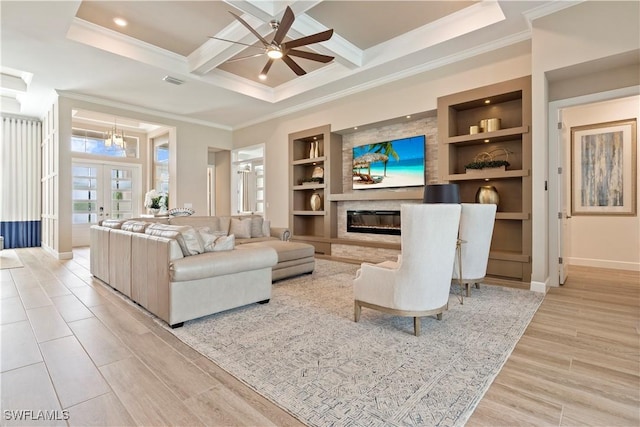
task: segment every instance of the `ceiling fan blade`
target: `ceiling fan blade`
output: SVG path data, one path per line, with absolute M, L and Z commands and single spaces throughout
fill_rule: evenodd
M 283 63 L 284 62 L 299 76 L 305 75 L 306 71 L 299 66 L 295 61 L 287 55 L 282 56 Z
M 273 59 L 269 58 L 269 59 L 265 66 L 261 72 L 260 75 L 262 75 L 266 76 L 274 61 Z
M 250 55 L 234 58 L 230 59 L 224 62 L 227 63 L 231 63 L 239 61 L 248 59 L 265 55 L 265 53 L 260 53 L 256 54 Z
M 288 6 L 287 6 L 284 14 L 282 19 L 279 24 L 278 28 L 274 37 L 272 41 L 278 45 L 280 45 L 287 33 L 291 27 L 295 19 L 292 9 Z
M 257 46 L 240 42 L 230 40 L 217 37 L 213 36 L 208 36 L 208 37 L 213 39 L 227 42 L 237 44 L 243 45 L 251 48 L 263 50 L 264 52 L 264 48 L 262 47 Z
M 333 60 L 335 57 L 331 56 L 319 54 L 312 52 L 303 51 L 301 50 L 291 49 L 285 52 L 288 55 L 294 56 L 323 63 L 327 63 Z
M 269 45 L 269 43 L 253 28 L 245 21 L 239 16 L 234 13 L 230 11 L 228 12 L 231 14 L 243 25 L 262 42 L 265 46 L 265 47 Z
M 294 40 L 288 42 L 282 43 L 282 49 L 289 49 L 306 45 L 320 42 L 328 40 L 332 37 L 333 33 L 333 28 L 325 31 L 311 35 L 307 36 Z

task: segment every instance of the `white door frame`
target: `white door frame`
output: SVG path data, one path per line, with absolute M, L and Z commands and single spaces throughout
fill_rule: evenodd
M 559 164 L 559 160 L 556 154 L 559 150 L 558 143 L 558 131 L 557 127 L 558 119 L 561 115 L 561 110 L 569 107 L 628 97 L 640 94 L 640 86 L 624 88 L 554 101 L 549 103 L 548 114 L 548 170 L 554 172 L 560 167 L 567 169 L 564 164 Z M 558 217 L 558 212 L 563 212 L 560 206 L 563 202 L 566 206 L 566 200 L 559 200 L 562 194 L 559 189 L 559 185 L 565 185 L 571 171 L 566 170 L 561 181 L 557 173 L 549 173 L 548 201 L 549 205 L 548 215 L 549 233 L 548 250 L 549 280 L 548 285 L 556 287 L 560 285 L 559 274 L 560 239 L 563 239 L 562 221 Z M 564 143 L 569 144 L 569 140 Z

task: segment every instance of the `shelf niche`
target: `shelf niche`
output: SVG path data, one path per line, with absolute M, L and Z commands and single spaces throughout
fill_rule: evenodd
M 528 76 L 438 98 L 439 170 L 440 182 L 456 182 L 460 185 L 461 202 L 474 203 L 476 193 L 481 186 L 490 185 L 496 188 L 500 198 L 492 242 L 488 270 L 488 274 L 529 282 L 531 277 L 531 101 L 531 78 Z M 505 170 L 487 169 L 477 172 L 467 173 L 464 166 L 474 161 L 480 153 L 490 153 L 498 160 L 507 160 L 511 164 Z M 490 132 L 470 133 L 470 126 L 478 126 L 482 119 L 499 118 L 501 128 Z

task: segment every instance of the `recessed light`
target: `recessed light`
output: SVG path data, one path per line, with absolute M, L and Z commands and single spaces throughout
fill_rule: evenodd
M 485 139 L 484 142 L 484 143 L 488 143 L 491 141 L 489 139 Z
M 267 79 L 267 75 L 262 73 L 258 76 L 260 80 L 265 80 Z
M 411 115 L 407 115 L 406 117 L 407 119 L 411 118 Z
M 121 27 L 123 27 L 127 26 L 128 22 L 124 19 L 119 17 L 117 17 L 113 19 L 113 22 L 117 25 Z
M 487 99 L 483 102 L 486 104 L 490 104 L 491 100 L 490 102 L 490 99 Z
M 352 129 L 356 130 L 358 129 L 358 128 L 357 126 Z

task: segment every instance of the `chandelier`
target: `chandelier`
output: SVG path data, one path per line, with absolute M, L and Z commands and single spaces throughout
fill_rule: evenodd
M 124 135 L 123 130 L 118 131 L 116 126 L 116 122 L 114 119 L 114 125 L 112 129 L 106 133 L 106 137 L 104 143 L 106 147 L 110 147 L 114 145 L 124 149 L 125 148 Z

